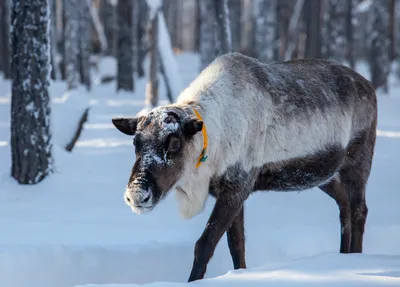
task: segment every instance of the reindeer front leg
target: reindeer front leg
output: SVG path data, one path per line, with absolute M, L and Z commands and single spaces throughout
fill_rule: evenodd
M 240 210 L 244 201 L 241 197 L 234 194 L 230 194 L 229 193 L 218 197 L 205 229 L 203 233 L 196 243 L 195 248 L 193 266 L 188 282 L 202 279 L 206 273 L 207 265 L 214 253 L 217 244 L 224 233 L 231 225 L 237 214 Z

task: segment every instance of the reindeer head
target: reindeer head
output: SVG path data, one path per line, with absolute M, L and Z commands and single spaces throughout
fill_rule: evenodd
M 134 136 L 133 141 L 136 157 L 126 189 L 124 196 L 126 202 L 134 212 L 138 214 L 151 211 L 161 199 L 163 199 L 179 180 L 185 171 L 187 164 L 195 164 L 198 154 L 193 152 L 193 148 L 190 148 L 194 135 L 201 131 L 203 127 L 203 122 L 198 118 L 188 109 L 181 107 L 171 105 L 160 107 L 154 109 L 144 116 L 140 116 L 132 118 L 116 118 L 112 119 L 113 124 L 118 130 L 127 135 Z

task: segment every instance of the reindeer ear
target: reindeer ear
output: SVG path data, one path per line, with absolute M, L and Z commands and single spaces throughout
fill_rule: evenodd
M 201 131 L 203 127 L 203 123 L 202 121 L 197 119 L 198 118 L 188 118 L 184 123 L 182 128 L 183 132 L 186 136 L 194 136 L 196 133 Z
M 133 118 L 114 118 L 113 117 L 112 122 L 117 129 L 121 132 L 127 135 L 134 135 L 136 132 L 138 122 L 143 118 L 141 117 L 137 117 Z

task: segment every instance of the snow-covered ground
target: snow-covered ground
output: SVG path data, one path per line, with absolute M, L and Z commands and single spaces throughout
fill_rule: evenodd
M 10 101 L 9 82 L 0 79 L 0 287 L 51 287 L 92 286 L 124 287 L 146 284 L 150 286 L 186 286 L 192 264 L 194 244 L 202 232 L 214 202 L 211 198 L 202 214 L 189 221 L 181 219 L 172 194 L 151 213 L 139 216 L 132 213 L 123 200 L 123 193 L 134 159 L 134 152 L 131 139 L 117 131 L 111 124 L 111 117 L 134 115 L 144 107 L 145 80 L 137 81 L 135 95 L 115 92 L 114 84 L 95 86 L 89 96 L 91 105 L 89 119 L 73 153 L 67 153 L 62 148 L 64 131 L 71 130 L 71 116 L 86 107 L 88 98 L 73 105 L 62 101 L 63 85 L 59 83 L 52 84 L 51 90 L 54 109 L 55 146 L 54 151 L 56 170 L 52 176 L 36 186 L 20 186 L 10 178 L 10 152 L 9 137 Z M 256 193 L 246 202 L 245 209 L 247 270 L 231 271 L 232 265 L 225 236 L 221 240 L 209 265 L 205 280 L 192 284 L 205 286 L 400 286 L 400 194 L 398 185 L 400 154 L 400 84 L 392 79 L 390 96 L 379 95 L 379 130 L 373 167 L 367 191 L 368 214 L 363 254 L 338 254 L 340 232 L 338 208 L 333 200 L 316 188 L 299 193 Z M 198 73 L 198 58 L 190 54 L 182 54 L 177 57 L 183 84 L 187 85 Z M 110 73 L 111 68 L 104 62 L 100 69 Z M 160 94 L 165 104 L 165 90 L 162 81 Z M 367 70 L 360 65 L 361 72 L 368 76 Z

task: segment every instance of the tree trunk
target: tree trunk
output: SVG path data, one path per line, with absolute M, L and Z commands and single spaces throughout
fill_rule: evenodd
M 147 46 L 147 42 L 145 38 L 146 32 L 146 28 L 148 19 L 149 9 L 145 0 L 134 0 L 139 2 L 136 4 L 138 5 L 140 13 L 139 14 L 139 20 L 137 36 L 138 55 L 137 62 L 138 60 L 137 67 L 137 75 L 139 78 L 144 77 L 145 74 L 143 65 L 147 52 L 148 48 Z
M 99 12 L 102 23 L 103 23 L 105 36 L 107 40 L 107 55 L 116 56 L 117 50 L 117 15 L 116 6 L 111 3 L 111 0 L 101 0 Z
M 49 48 L 50 42 L 48 31 L 49 19 L 49 0 L 14 0 L 11 15 L 13 27 L 11 36 L 12 46 L 12 74 L 13 78 L 12 86 L 11 122 L 12 176 L 21 184 L 35 184 L 41 181 L 52 172 L 52 139 L 50 129 L 50 112 L 48 88 L 49 65 L 50 61 Z
M 3 11 L 4 7 L 4 0 L 0 0 L 0 74 L 3 70 L 3 45 L 4 41 L 3 36 L 3 28 L 6 27 L 7 27 L 4 23 Z
M 57 8 L 56 4 L 56 0 L 49 0 L 51 17 L 50 33 L 51 51 L 51 78 L 54 80 L 60 80 L 61 78 L 61 74 L 59 66 L 57 62 L 57 30 L 56 23 L 57 19 L 56 14 Z
M 382 0 L 380 1 L 373 1 L 371 5 L 368 22 L 369 40 L 368 38 L 369 46 L 369 62 L 371 77 L 371 82 L 375 89 L 382 87 L 387 91 L 387 87 L 388 75 L 389 75 L 391 62 L 389 52 L 390 52 L 389 23 L 388 0 Z
M 93 21 L 94 33 L 97 37 L 99 46 L 99 51 L 102 55 L 107 54 L 109 44 L 107 41 L 107 39 L 104 31 L 104 27 L 100 20 L 99 11 L 98 7 L 93 3 L 96 3 L 90 0 L 87 0 L 88 4 L 90 7 L 91 20 Z
M 10 54 L 10 9 L 9 5 L 11 1 L 7 0 L 0 0 L 1 4 L 0 24 L 1 35 L 0 42 L 0 54 L 1 70 L 3 71 L 3 75 L 5 79 L 11 79 Z
M 79 15 L 79 37 L 78 41 L 79 49 L 79 56 L 78 58 L 79 62 L 79 66 L 80 82 L 85 86 L 88 91 L 91 89 L 90 66 L 91 43 L 91 32 L 92 34 L 91 17 L 90 8 L 91 4 L 91 0 L 79 0 L 79 7 L 78 11 Z
M 117 90 L 134 91 L 133 64 L 133 42 L 132 35 L 133 37 L 132 28 L 132 2 L 135 0 L 128 0 L 126 1 L 118 1 L 117 7 L 118 15 L 118 38 L 117 61 Z
M 65 48 L 64 54 L 65 68 L 65 72 L 67 84 L 67 88 L 70 90 L 77 88 L 79 83 L 79 63 L 78 59 L 79 51 L 79 36 L 78 34 L 80 29 L 79 16 L 79 12 L 77 8 L 80 6 L 78 2 L 84 1 L 82 0 L 64 0 L 64 4 L 65 12 L 64 10 L 65 20 L 64 38 L 65 42 L 64 46 Z
M 232 46 L 232 51 L 237 52 L 241 51 L 240 50 L 241 44 L 240 46 L 241 40 L 241 0 L 228 0 L 229 13 L 230 25 L 230 30 Z
M 132 34 L 132 51 L 133 73 L 135 74 L 138 72 L 139 68 L 139 37 L 139 33 L 140 15 L 141 11 L 139 10 L 140 8 L 139 2 L 136 0 L 132 1 L 132 30 L 131 28 Z
M 215 30 L 214 25 L 216 12 L 215 14 L 214 0 L 201 0 L 199 4 L 200 4 L 200 16 L 201 20 L 200 31 L 200 70 L 203 70 L 207 66 L 213 61 L 217 54 Z
M 290 19 L 288 27 L 288 37 L 286 50 L 284 56 L 284 60 L 288 60 L 292 59 L 296 46 L 299 42 L 300 22 L 300 17 L 302 14 L 304 4 L 304 0 L 297 0 L 295 5 L 294 10 Z
M 346 27 L 347 55 L 347 59 L 351 68 L 354 69 L 355 67 L 355 63 L 354 42 L 354 27 L 353 23 L 354 9 L 354 4 L 355 0 L 348 0 L 347 3 Z
M 395 18 L 396 1 L 394 0 L 390 0 L 388 10 L 389 8 L 389 32 L 390 44 L 390 48 L 389 52 L 390 60 L 393 61 L 396 57 L 396 40 L 395 31 L 396 31 L 395 27 L 396 17 Z
M 150 55 L 149 80 L 147 84 L 146 91 L 146 104 L 152 107 L 156 107 L 158 103 L 158 63 L 158 15 L 158 11 L 152 16 L 154 17 L 151 21 L 150 38 L 151 46 L 150 51 Z
M 228 0 L 215 0 L 216 22 L 216 29 L 219 34 L 217 43 L 219 47 L 219 51 L 218 55 L 226 54 L 231 52 L 232 48 L 231 47 L 231 35 L 229 17 Z
M 326 31 L 323 38 L 324 58 L 333 59 L 339 62 L 343 62 L 345 60 L 346 56 L 347 41 L 346 34 L 346 22 L 348 6 L 348 0 L 329 0 L 328 3 L 325 15 L 324 27 Z
M 229 14 L 227 0 L 219 0 L 215 1 L 209 0 L 202 0 L 200 3 L 200 15 L 201 19 L 200 32 L 200 69 L 202 70 L 212 62 L 218 56 L 231 52 L 231 42 L 229 18 Z
M 268 63 L 274 60 L 275 43 L 276 21 L 276 0 L 257 0 L 256 5 L 257 3 L 257 12 L 255 26 L 255 54 L 257 58 L 264 63 Z
M 321 58 L 321 33 L 320 29 L 321 25 L 321 0 L 306 0 L 305 9 L 306 13 L 305 14 L 305 18 L 307 22 L 307 34 L 306 45 L 305 58 Z

